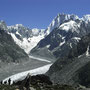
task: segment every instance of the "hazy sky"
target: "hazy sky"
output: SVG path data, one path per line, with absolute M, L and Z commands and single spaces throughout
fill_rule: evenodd
M 7 25 L 22 24 L 31 28 L 47 28 L 47 27 L 51 22 L 54 17 L 59 13 L 73 14 L 77 14 L 80 18 L 81 17 L 86 14 L 90 14 L 90 0 L 0 0 L 0 20 L 2 20 L 6 21 Z

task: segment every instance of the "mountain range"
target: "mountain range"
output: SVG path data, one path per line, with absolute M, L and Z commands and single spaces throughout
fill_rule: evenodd
M 85 15 L 81 18 L 80 19 L 77 15 L 71 14 L 58 14 L 53 20 L 50 24 L 46 29 L 36 29 L 38 28 L 31 29 L 26 27 L 21 24 L 17 24 L 12 26 L 7 26 L 5 22 L 4 21 L 0 21 L 1 37 L 2 37 L 0 40 L 1 47 L 0 51 L 6 53 L 6 52 L 7 50 L 7 54 L 5 56 L 12 57 L 15 55 L 17 55 L 16 57 L 20 56 L 23 57 L 27 57 L 27 59 L 29 55 L 35 57 L 39 58 L 43 58 L 49 60 L 53 62 L 53 64 L 50 68 L 46 75 L 48 75 L 53 83 L 66 84 L 74 85 L 76 84 L 80 84 L 88 87 L 90 83 L 89 75 L 90 75 L 90 52 L 90 15 Z M 20 51 L 15 52 L 15 54 L 8 50 L 12 50 L 10 48 L 10 47 L 13 49 L 16 49 Z M 3 43 L 4 47 L 5 50 L 2 50 L 2 46 Z M 0 59 L 2 58 L 4 61 L 5 59 L 3 58 L 5 57 L 0 57 Z M 11 42 L 8 41 L 8 37 L 9 37 Z M 13 55 L 11 54 L 9 54 L 9 52 L 13 53 Z M 6 46 L 10 46 L 9 48 Z M 5 39 L 5 40 L 2 39 L 6 38 Z M 4 41 L 4 43 L 1 42 Z M 15 47 L 13 46 L 13 45 L 15 45 Z M 4 33 L 5 35 L 2 34 Z M 13 43 L 11 44 L 9 43 Z M 14 60 L 13 58 L 12 60 Z M 3 56 L 4 54 L 2 55 Z
M 90 22 L 90 15 L 85 15 L 81 18 L 80 19 L 77 15 L 71 14 L 72 15 L 68 14 L 58 14 L 53 20 L 47 28 L 48 29 L 36 29 L 38 28 L 31 29 L 26 27 L 21 24 L 11 25 L 13 26 L 7 26 L 5 22 L 3 21 L 0 22 L 0 27 L 7 31 L 12 37 L 16 43 L 18 45 L 28 54 L 39 57 L 47 58 L 48 60 L 48 58 L 55 59 L 59 59 L 57 58 L 64 56 L 62 55 L 67 55 L 67 54 L 69 50 L 70 49 L 79 41 L 81 37 L 89 33 L 90 31 L 89 32 L 90 24 L 89 26 Z M 63 48 L 67 48 L 68 49 L 67 51 Z

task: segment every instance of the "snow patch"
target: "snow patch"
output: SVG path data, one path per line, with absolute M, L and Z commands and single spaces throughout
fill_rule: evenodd
M 65 39 L 65 37 L 62 37 L 62 39 Z
M 49 45 L 45 46 L 48 48 L 51 46 Z
M 22 35 L 18 33 L 18 31 L 15 33 L 18 34 L 20 36 Z
M 16 44 L 21 45 L 21 41 L 18 39 L 17 38 L 15 35 L 16 34 L 10 33 L 9 33 L 12 37 L 16 43 Z
M 79 54 L 78 58 L 82 57 L 83 55 L 84 54 L 80 55 Z
M 87 47 L 86 56 L 90 56 L 89 51 L 89 46 Z
M 78 43 L 80 39 L 81 41 L 81 38 L 77 37 L 75 37 L 71 38 L 77 40 Z
M 72 43 L 70 43 L 70 47 L 72 48 Z
M 65 39 L 63 42 L 61 42 L 59 46 L 61 46 L 65 43 Z

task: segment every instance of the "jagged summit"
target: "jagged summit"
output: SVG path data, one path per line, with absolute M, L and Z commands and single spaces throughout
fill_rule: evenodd
M 82 18 L 83 21 L 90 22 L 90 14 L 86 14 L 88 15 L 84 15 Z
M 12 31 L 12 29 L 15 29 L 16 31 L 25 30 L 25 31 L 30 28 L 25 27 L 23 24 L 14 24 L 16 25 L 8 26 L 6 27 L 10 30 L 8 31 Z
M 74 32 L 80 33 L 78 32 L 81 32 L 77 29 L 80 28 L 81 23 L 78 23 L 72 20 L 71 20 L 68 22 L 64 23 L 59 26 L 59 29 L 64 30 L 67 32 L 69 31 Z
M 5 22 L 6 21 L 1 20 L 0 23 L 0 29 L 5 30 L 7 30 L 7 26 Z
M 16 24 L 17 27 L 22 26 L 24 25 L 21 24 Z
M 59 13 L 52 21 L 48 27 L 46 31 L 47 35 L 55 28 L 59 27 L 60 25 L 70 20 L 75 21 L 76 20 L 80 20 L 81 22 L 84 21 L 86 23 L 90 22 L 90 14 L 85 15 L 81 18 L 80 19 L 77 15 L 73 14 L 68 14 L 60 13 L 62 14 Z
M 58 14 L 53 20 L 50 24 L 46 31 L 47 34 L 49 34 L 53 29 L 58 27 L 60 25 L 66 21 L 71 20 L 76 20 L 80 18 L 76 15 L 73 14 L 69 15 L 71 14 L 67 14 L 61 13 L 63 14 Z

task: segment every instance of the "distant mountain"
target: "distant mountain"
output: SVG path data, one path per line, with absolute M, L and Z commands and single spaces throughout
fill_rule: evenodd
M 29 57 L 28 56 L 24 51 L 24 50 L 19 47 L 14 41 L 11 36 L 7 34 L 8 33 L 1 29 L 3 28 L 0 28 L 0 29 L 0 66 L 2 66 L 2 63 L 12 63 L 10 62 L 17 63 L 27 61 L 28 61 Z
M 48 70 L 47 74 L 54 83 L 65 84 L 71 85 L 75 85 L 80 84 L 84 86 L 89 87 L 90 83 L 90 77 L 89 79 L 90 73 L 90 34 L 89 34 L 85 36 L 81 38 L 81 39 L 76 46 L 72 48 L 69 52 L 67 56 L 59 59 L 51 66 L 49 72 Z
M 8 28 L 9 35 L 10 34 L 16 43 L 17 44 L 23 49 L 24 49 L 26 53 L 29 53 L 31 49 L 35 47 L 40 40 L 44 38 L 44 29 L 40 29 L 34 28 L 36 29 L 30 29 L 26 27 L 25 27 L 21 24 L 17 24 L 14 26 L 10 26 L 6 27 Z
M 16 43 L 18 45 L 23 49 L 24 49 L 26 53 L 28 53 L 32 50 L 31 49 L 35 47 L 40 40 L 44 38 L 45 34 L 45 33 L 44 29 L 36 29 L 38 28 L 31 29 L 26 27 L 21 24 L 11 25 L 13 26 L 7 26 L 5 22 L 4 21 L 0 21 L 0 27 L 8 32 L 8 34 L 10 34 Z
M 49 58 L 55 58 L 57 59 L 61 57 L 67 56 L 71 48 L 73 48 L 76 44 L 77 46 L 77 44 L 81 38 L 83 36 L 89 33 L 90 33 L 90 15 L 86 15 L 81 18 L 79 18 L 79 17 L 75 15 L 63 14 L 58 14 L 57 18 L 56 16 L 55 18 L 47 29 L 46 32 L 47 34 L 48 32 L 51 34 L 49 34 L 37 44 L 37 46 L 31 50 L 30 54 L 34 55 L 35 56 Z

